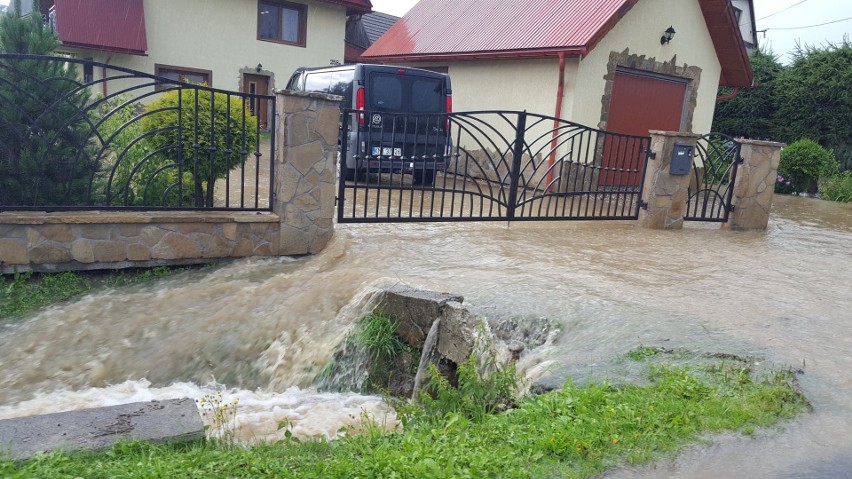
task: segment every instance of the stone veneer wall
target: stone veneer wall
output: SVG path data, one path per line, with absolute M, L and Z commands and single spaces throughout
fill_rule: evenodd
M 333 235 L 337 146 L 337 134 L 339 127 L 339 97 L 327 95 L 279 93 L 277 120 L 278 148 L 275 160 L 275 187 L 272 212 L 133 212 L 111 211 L 71 212 L 0 212 L 0 273 L 5 274 L 17 271 L 52 271 L 139 267 L 172 264 L 200 263 L 217 258 L 312 254 L 322 250 Z
M 277 255 L 279 245 L 279 217 L 273 214 L 225 213 L 190 213 L 186 212 L 150 213 L 123 212 L 41 213 L 0 213 L 0 273 L 10 273 L 16 270 L 53 271 L 135 267 L 203 262 L 216 258 Z

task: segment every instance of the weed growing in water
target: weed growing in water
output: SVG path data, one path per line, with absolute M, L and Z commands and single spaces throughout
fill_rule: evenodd
M 236 422 L 238 403 L 238 398 L 231 401 L 224 400 L 221 390 L 214 394 L 206 394 L 200 398 L 197 402 L 202 411 L 202 415 L 210 425 L 205 427 L 209 438 L 214 439 L 228 447 L 232 447 L 236 445 Z
M 360 330 L 356 336 L 356 342 L 366 347 L 371 356 L 375 359 L 393 359 L 401 353 L 405 351 L 408 347 L 397 334 L 397 324 L 393 319 L 386 315 L 378 313 L 371 313 L 362 320 Z

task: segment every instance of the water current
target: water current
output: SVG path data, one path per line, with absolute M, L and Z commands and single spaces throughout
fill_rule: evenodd
M 619 356 L 639 345 L 682 347 L 699 352 L 722 352 L 753 356 L 765 363 L 803 369 L 798 379 L 814 409 L 796 420 L 750 437 L 726 434 L 653 466 L 615 470 L 608 477 L 746 478 L 839 477 L 852 473 L 852 286 L 852 206 L 795 197 L 777 197 L 767 232 L 726 232 L 713 225 L 689 224 L 683 231 L 650 231 L 636 228 L 632 222 L 590 222 L 373 225 L 338 225 L 333 243 L 318 256 L 296 259 L 245 259 L 207 270 L 187 272 L 154 285 L 100 291 L 69 304 L 46 309 L 25 320 L 0 322 L 0 418 L 4 418 L 144 400 L 200 396 L 224 388 L 226 398 L 239 398 L 239 436 L 246 441 L 275 438 L 278 423 L 286 420 L 299 437 L 334 436 L 342 426 L 358 424 L 362 410 L 393 425 L 394 418 L 377 397 L 315 392 L 311 387 L 335 347 L 366 308 L 374 285 L 400 283 L 463 295 L 469 308 L 493 320 L 531 321 L 546 318 L 563 328 L 553 342 L 524 354 L 520 366 L 533 376 L 602 377 L 619 373 Z

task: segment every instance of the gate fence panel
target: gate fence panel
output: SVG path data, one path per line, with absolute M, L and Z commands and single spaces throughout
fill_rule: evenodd
M 731 137 L 723 134 L 711 133 L 698 139 L 693 162 L 693 173 L 690 182 L 688 203 L 684 220 L 689 221 L 718 222 L 728 222 L 729 213 L 733 210 L 732 199 L 739 166 L 743 161 L 740 154 L 741 145 Z
M 262 131 L 256 115 L 261 107 L 273 118 L 276 100 L 274 96 L 227 91 L 189 83 L 182 77 L 169 78 L 86 60 L 34 55 L 0 54 L 0 211 L 31 210 L 50 211 L 73 210 L 216 210 L 271 211 L 274 177 L 275 121 L 269 122 L 269 132 Z
M 650 139 L 605 132 L 551 117 L 522 112 L 486 111 L 445 114 L 397 114 L 375 111 L 343 110 L 341 133 L 340 178 L 338 200 L 338 220 L 342 223 L 371 222 L 499 221 L 545 220 L 637 219 Z

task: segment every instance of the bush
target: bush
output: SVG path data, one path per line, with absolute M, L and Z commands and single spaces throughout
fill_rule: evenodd
M 213 192 L 216 179 L 226 176 L 230 169 L 243 164 L 249 155 L 254 152 L 258 139 L 256 118 L 252 116 L 239 98 L 202 89 L 185 89 L 168 91 L 145 108 L 147 115 L 139 120 L 142 132 L 151 149 L 150 158 L 146 163 L 146 169 L 149 175 L 156 175 L 156 181 L 160 186 L 153 190 L 159 192 L 166 188 L 174 188 L 177 184 L 178 170 L 182 172 L 184 184 L 188 186 L 196 206 L 213 206 Z M 176 202 L 176 195 L 170 195 L 171 200 Z
M 777 189 L 779 192 L 799 192 L 816 193 L 819 179 L 830 176 L 837 173 L 839 166 L 832 152 L 823 148 L 815 142 L 809 139 L 803 139 L 793 143 L 782 150 L 780 164 L 778 170 L 779 184 L 783 178 L 784 187 L 789 186 L 789 191 L 782 187 Z
M 821 198 L 829 201 L 848 202 L 852 202 L 852 171 L 846 171 L 844 173 L 831 177 L 820 183 L 819 190 Z

